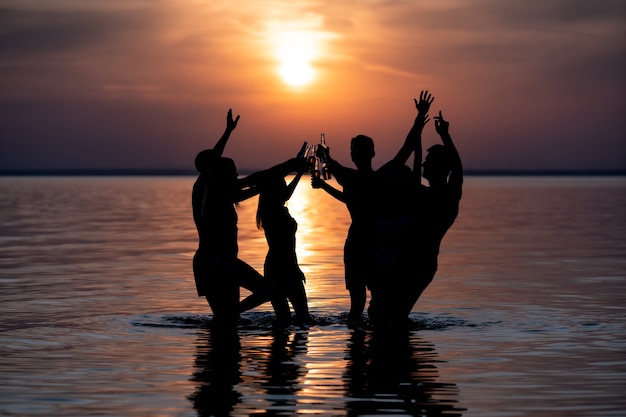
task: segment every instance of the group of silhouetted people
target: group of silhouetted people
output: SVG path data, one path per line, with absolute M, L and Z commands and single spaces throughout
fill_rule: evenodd
M 396 156 L 377 170 L 372 169 L 372 160 L 375 156 L 374 141 L 369 137 L 360 134 L 351 140 L 350 154 L 357 169 L 345 167 L 331 157 L 328 148 L 318 147 L 319 156 L 327 161 L 328 167 L 342 189 L 336 189 L 321 178 L 312 178 L 312 188 L 321 188 L 345 204 L 352 219 L 344 247 L 345 280 L 351 301 L 349 321 L 361 322 L 369 288 L 371 299 L 367 310 L 370 323 L 381 328 L 404 326 L 415 303 L 434 277 L 441 240 L 457 217 L 462 192 L 463 172 L 460 158 L 449 133 L 449 125 L 440 112 L 435 118 L 435 129 L 443 142 L 429 148 L 422 163 L 422 130 L 429 121 L 428 111 L 434 99 L 426 90 L 415 101 L 417 113 L 414 123 Z M 302 151 L 296 157 L 268 169 L 239 178 L 234 161 L 222 156 L 226 143 L 239 120 L 229 109 L 225 132 L 212 149 L 203 150 L 196 156 L 195 164 L 199 174 L 193 188 L 192 198 L 193 214 L 199 237 L 199 246 L 193 260 L 194 274 L 198 295 L 206 298 L 213 312 L 213 325 L 235 329 L 240 313 L 268 301 L 272 303 L 278 324 L 287 325 L 293 321 L 288 303 L 293 306 L 296 323 L 306 323 L 310 320 L 304 283 L 305 277 L 298 265 L 296 253 L 296 223 L 285 205 L 308 166 Z M 256 225 L 264 231 L 269 246 L 262 275 L 238 257 L 236 203 L 259 194 Z M 252 294 L 240 302 L 240 287 L 248 289 Z M 413 152 L 414 156 L 413 170 L 405 164 Z M 288 185 L 285 178 L 293 172 L 295 176 Z M 422 185 L 422 176 L 427 180 L 428 186 Z

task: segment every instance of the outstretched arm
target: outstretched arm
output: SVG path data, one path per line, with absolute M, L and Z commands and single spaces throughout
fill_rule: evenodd
M 268 175 L 285 177 L 287 175 L 292 172 L 300 172 L 306 170 L 306 161 L 302 158 L 291 158 L 291 159 L 267 169 L 253 173 L 244 178 L 238 180 L 239 187 L 240 191 L 239 196 L 235 199 L 239 202 L 251 197 L 259 193 L 257 185 L 265 180 Z
M 320 188 L 327 192 L 330 195 L 341 202 L 345 203 L 344 195 L 343 192 L 333 187 L 325 181 L 320 178 L 312 178 L 311 182 L 312 188 Z
M 392 161 L 397 164 L 405 164 L 412 152 L 415 151 L 413 171 L 415 175 L 419 175 L 421 171 L 422 151 L 421 136 L 424 126 L 428 123 L 429 119 L 427 114 L 434 99 L 434 97 L 427 91 L 421 91 L 419 100 L 413 99 L 418 112 L 413 125 L 408 134 L 402 146 Z
M 449 132 L 449 122 L 443 119 L 442 112 L 439 110 L 439 115 L 434 117 L 435 121 L 435 127 L 436 131 L 440 136 L 450 159 L 451 167 L 451 172 L 449 177 L 448 184 L 456 189 L 460 196 L 463 179 L 463 169 L 460 157 Z
M 257 185 L 271 175 L 284 177 L 291 172 L 296 172 L 297 174 L 288 187 L 285 202 L 289 199 L 293 193 L 300 179 L 307 167 L 306 161 L 304 157 L 304 151 L 306 148 L 306 141 L 295 158 L 292 158 L 282 163 L 276 165 L 268 169 L 253 173 L 244 178 L 238 180 L 240 192 L 237 201 L 239 202 L 259 194 L 260 191 Z
M 354 170 L 343 166 L 337 161 L 333 159 L 330 155 L 330 148 L 324 147 L 318 150 L 324 153 L 324 158 L 326 159 L 329 170 L 335 177 L 338 183 L 342 185 L 346 182 L 350 180 L 350 176 L 353 174 Z
M 227 142 L 232 132 L 236 127 L 240 117 L 238 114 L 234 120 L 232 114 L 232 109 L 228 109 L 226 128 L 222 136 L 218 141 L 212 150 L 216 153 L 216 155 L 221 157 L 225 148 Z
M 287 191 L 285 197 L 285 201 L 288 201 L 290 199 L 302 176 L 306 170 L 306 166 L 297 171 L 296 175 L 287 187 Z M 300 159 L 304 160 L 305 155 L 307 147 L 307 142 L 305 140 L 295 159 Z
M 289 200 L 291 197 L 297 186 L 297 185 L 301 178 L 304 172 L 304 170 L 299 170 L 293 180 L 291 181 L 287 187 L 287 189 L 285 197 L 285 201 Z

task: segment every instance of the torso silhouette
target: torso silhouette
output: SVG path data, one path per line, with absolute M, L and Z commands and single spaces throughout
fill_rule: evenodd
M 427 279 L 432 279 L 437 269 L 437 261 L 442 239 L 454 222 L 459 212 L 460 192 L 450 185 L 445 185 L 436 187 L 422 187 L 420 210 L 420 221 L 418 225 L 419 253 L 420 277 Z
M 238 232 L 237 223 L 238 219 L 233 200 L 235 182 L 231 181 L 224 182 L 209 178 L 208 174 L 201 174 L 194 184 L 192 192 L 192 205 L 193 215 L 199 238 L 199 246 L 194 257 L 194 274 L 197 292 L 199 296 L 216 295 L 222 290 L 210 287 L 229 281 L 236 282 L 228 271 L 233 268 L 237 261 L 238 251 L 237 236 Z
M 238 231 L 237 225 L 238 217 L 233 203 L 224 195 L 219 195 L 225 190 L 214 190 L 206 177 L 201 174 L 194 185 L 192 193 L 192 200 L 193 214 L 199 238 L 199 247 L 207 251 L 209 256 L 221 259 L 236 259 L 238 254 L 237 235 Z
M 343 197 L 351 218 L 351 222 L 345 244 L 344 251 L 344 259 L 346 270 L 346 279 L 348 288 L 352 285 L 352 280 L 369 283 L 370 277 L 374 270 L 375 264 L 374 259 L 376 247 L 376 198 L 375 187 L 377 175 L 375 171 L 359 171 L 346 168 L 344 174 L 339 182 L 343 189 Z
M 296 254 L 296 239 L 297 223 L 289 213 L 287 207 L 282 207 L 273 211 L 268 215 L 264 215 L 262 219 L 264 231 L 268 245 L 268 251 L 265 262 L 265 274 L 268 279 L 293 279 L 294 276 L 305 278 L 298 266 Z

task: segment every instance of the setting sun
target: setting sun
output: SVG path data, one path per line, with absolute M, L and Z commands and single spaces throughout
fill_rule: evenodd
M 314 70 L 308 62 L 295 59 L 296 60 L 285 62 L 279 67 L 279 74 L 285 83 L 292 86 L 302 86 L 311 82 L 314 78 L 315 74 Z
M 311 82 L 315 77 L 315 72 L 312 63 L 319 54 L 318 40 L 313 32 L 303 31 L 286 31 L 277 35 L 275 39 L 276 45 L 276 54 L 280 64 L 278 70 L 280 76 L 285 83 L 292 86 L 302 86 Z

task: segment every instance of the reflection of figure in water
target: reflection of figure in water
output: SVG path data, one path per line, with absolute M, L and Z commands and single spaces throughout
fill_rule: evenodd
M 363 135 L 358 135 L 351 140 L 351 158 L 357 168 L 356 170 L 344 167 L 327 154 L 330 171 L 334 174 L 343 191 L 337 190 L 324 181 L 317 179 L 312 180 L 312 187 L 323 189 L 331 195 L 346 204 L 352 220 L 345 243 L 344 256 L 346 286 L 350 293 L 351 305 L 349 316 L 351 321 L 360 321 L 366 302 L 366 287 L 375 282 L 376 266 L 375 258 L 377 242 L 377 222 L 380 215 L 380 176 L 372 167 L 372 160 L 375 155 L 373 139 Z M 433 97 L 426 91 L 421 91 L 419 102 L 415 101 L 418 113 L 414 123 L 397 155 L 381 169 L 385 171 L 387 166 L 395 167 L 403 166 L 413 151 L 413 144 L 417 141 L 416 136 L 421 137 L 422 130 L 427 120 L 427 114 Z
M 207 333 L 200 335 L 194 365 L 194 372 L 191 379 L 196 383 L 195 392 L 188 398 L 193 402 L 193 406 L 199 417 L 220 416 L 228 416 L 236 404 L 240 402 L 240 395 L 234 388 L 240 381 L 240 365 L 241 361 L 240 348 L 240 341 L 236 332 L 219 332 L 214 329 Z
M 298 170 L 305 161 L 291 160 L 265 171 L 258 172 L 242 179 L 238 178 L 236 167 L 233 160 L 222 156 L 226 144 L 232 132 L 237 126 L 239 116 L 233 119 L 231 110 L 228 110 L 226 130 L 213 149 L 202 150 L 196 157 L 195 162 L 199 175 L 193 187 L 192 198 L 193 215 L 199 237 L 199 247 L 193 259 L 194 275 L 198 296 L 205 296 L 214 314 L 213 323 L 218 326 L 235 327 L 239 318 L 240 286 L 259 294 L 267 293 L 265 282 L 258 272 L 238 258 L 237 229 L 237 214 L 234 205 L 259 193 L 255 181 L 261 180 L 266 172 L 279 172 L 285 174 Z
M 458 396 L 458 387 L 454 384 L 437 382 L 438 377 L 436 364 L 438 360 L 434 348 L 429 344 L 412 337 L 408 331 L 376 331 L 369 333 L 358 329 L 353 331 L 349 342 L 346 372 L 346 396 L 354 400 L 348 401 L 348 416 L 391 414 L 422 416 L 461 416 L 464 409 L 456 406 L 457 402 L 453 396 Z
M 293 193 L 303 173 L 299 171 L 288 186 L 283 176 L 277 175 L 269 175 L 257 185 L 260 190 L 257 213 L 257 227 L 264 230 L 268 246 L 264 267 L 264 275 L 270 287 L 272 304 L 276 314 L 277 323 L 285 325 L 291 321 L 291 315 L 287 299 L 292 305 L 295 312 L 296 320 L 300 323 L 307 323 L 310 319 L 306 294 L 304 286 L 305 277 L 298 265 L 296 253 L 296 237 L 297 223 L 290 214 L 285 204 Z M 252 304 L 252 300 L 243 300 L 242 305 L 242 310 L 253 308 L 260 303 Z M 262 302 L 267 300 L 258 300 Z
M 298 413 L 299 407 L 296 401 L 298 393 L 301 389 L 307 369 L 298 357 L 306 354 L 307 346 L 307 333 L 303 331 L 297 331 L 292 333 L 285 331 L 274 331 L 269 358 L 267 358 L 264 374 L 265 378 L 261 385 L 265 388 L 268 397 L 273 403 L 268 409 L 258 414 L 254 413 L 250 416 L 271 414 L 274 408 L 285 413 L 290 410 L 292 416 Z

